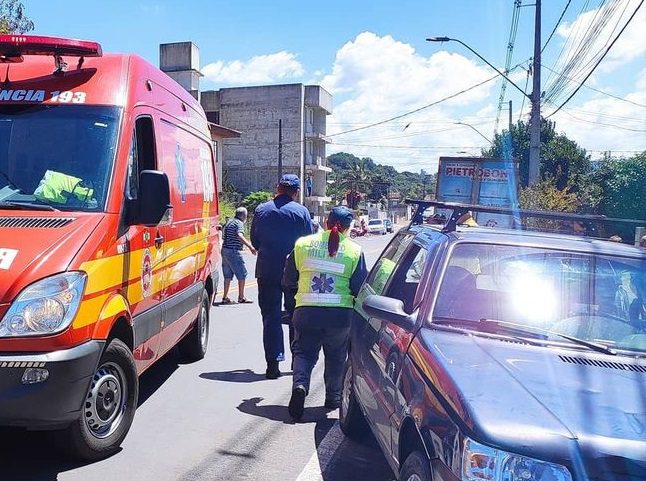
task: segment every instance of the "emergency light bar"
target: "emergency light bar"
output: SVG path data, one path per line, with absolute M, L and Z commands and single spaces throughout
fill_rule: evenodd
M 457 221 L 464 215 L 470 212 L 482 212 L 496 214 L 511 215 L 519 225 L 522 218 L 536 218 L 577 222 L 590 226 L 596 223 L 613 223 L 626 224 L 634 227 L 646 225 L 646 220 L 613 218 L 597 215 L 576 214 L 561 212 L 521 209 L 517 209 L 505 207 L 486 206 L 482 205 L 420 200 L 405 199 L 406 204 L 417 206 L 415 213 L 411 221 L 411 226 L 416 225 L 423 224 L 423 212 L 430 207 L 436 207 L 453 211 L 443 229 L 444 232 L 454 232 L 457 226 Z
M 98 57 L 102 56 L 102 51 L 101 46 L 98 42 L 44 36 L 0 34 L 0 56 L 5 57 L 18 57 L 26 55 L 49 55 L 62 56 L 85 57 Z

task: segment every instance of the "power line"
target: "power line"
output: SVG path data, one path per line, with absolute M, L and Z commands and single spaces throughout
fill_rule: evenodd
M 465 93 L 483 85 L 497 78 L 499 74 L 497 74 L 467 88 L 448 96 L 421 107 L 405 113 L 377 122 L 365 126 L 352 129 L 329 135 L 326 137 L 334 137 L 370 128 L 390 122 L 410 115 L 426 109 L 436 105 L 454 98 Z M 511 71 L 518 67 L 520 64 L 509 70 Z
M 574 114 L 570 113 L 566 107 L 563 112 L 573 119 L 577 121 L 593 125 L 597 125 L 602 126 L 609 127 L 621 130 L 635 132 L 646 132 L 646 129 L 638 129 L 619 125 L 601 122 L 596 121 L 587 119 L 583 119 L 574 115 Z
M 612 47 L 621 36 L 627 27 L 631 22 L 643 4 L 645 0 L 641 0 L 639 4 L 634 11 L 626 23 L 614 39 L 606 49 L 600 57 L 593 67 L 588 73 L 581 83 L 559 107 L 549 115 L 545 118 L 549 118 L 557 112 L 573 98 L 575 94 L 579 91 L 581 87 L 587 80 L 605 57 Z
M 576 23 L 571 27 L 566 39 L 561 48 L 557 56 L 555 61 L 555 65 L 558 65 L 562 57 L 563 58 L 568 58 L 574 44 L 574 39 L 571 43 L 570 39 L 577 37 L 580 26 L 580 22 Z M 580 18 L 584 12 L 588 5 L 590 0 L 586 0 L 581 6 L 576 18 Z M 552 74 L 548 79 L 547 84 L 551 84 L 550 83 L 553 77 Z M 567 54 L 565 51 L 567 46 Z M 576 31 L 576 33 L 573 38 L 573 36 Z
M 507 48 L 507 54 L 505 64 L 504 74 L 508 75 L 511 64 L 516 37 L 519 23 L 520 11 L 522 0 L 514 0 L 514 11 L 513 11 L 509 37 Z M 498 131 L 500 117 L 505 97 L 507 83 L 507 79 L 504 77 L 501 87 L 494 130 L 494 133 Z
M 465 149 L 478 149 L 482 146 L 407 146 L 385 145 L 364 144 L 346 143 L 337 143 L 335 142 L 331 145 L 342 146 L 364 147 L 375 148 L 402 149 L 415 150 L 421 149 L 426 150 L 442 150 Z
M 523 96 L 522 101 L 521 108 L 519 114 L 519 121 L 521 120 L 524 107 L 526 99 L 526 96 Z M 527 91 L 528 84 L 530 76 L 530 71 L 528 67 L 527 71 L 526 82 L 524 90 Z
M 586 85 L 585 85 L 578 81 L 560 74 L 551 68 L 544 64 L 542 66 L 551 72 L 560 75 L 564 78 L 571 82 L 575 83 L 588 89 L 607 96 L 612 98 L 632 104 L 636 106 L 642 107 L 646 108 L 646 104 L 641 104 L 637 102 L 617 96 L 602 90 Z
M 568 50 L 568 59 L 561 73 L 575 77 L 582 74 L 587 65 L 581 66 L 590 52 L 596 40 L 611 18 L 618 4 L 618 0 L 612 0 L 612 3 L 608 4 L 603 0 L 594 12 L 594 16 L 581 37 L 575 36 Z M 563 77 L 558 76 L 554 82 L 547 88 L 545 97 L 546 101 L 555 101 L 565 89 L 567 85 Z M 577 33 L 583 21 L 579 20 L 577 27 Z M 600 51 L 592 55 L 593 60 L 599 55 Z M 575 45 L 575 40 L 579 42 Z
M 541 50 L 541 54 L 543 52 L 549 43 L 553 36 L 554 35 L 571 3 L 572 0 L 568 0 L 563 10 L 552 31 L 547 40 L 543 46 Z

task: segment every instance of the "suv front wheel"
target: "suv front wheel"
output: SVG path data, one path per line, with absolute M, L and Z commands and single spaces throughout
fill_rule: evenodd
M 413 451 L 406 459 L 400 470 L 399 481 L 432 481 L 432 477 L 428 458 L 421 451 Z
M 354 382 L 352 364 L 349 358 L 346 363 L 343 379 L 342 396 L 342 401 L 339 414 L 339 422 L 342 432 L 348 437 L 354 440 L 361 440 L 368 431 L 368 426 L 365 418 L 358 404 L 354 390 Z

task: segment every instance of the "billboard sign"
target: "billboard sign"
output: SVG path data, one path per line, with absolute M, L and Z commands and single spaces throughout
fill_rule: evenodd
M 504 207 L 518 207 L 517 193 L 518 179 L 518 163 L 494 159 L 474 157 L 440 157 L 437 181 L 437 201 L 465 203 Z M 475 217 L 478 224 L 484 226 L 513 228 L 513 220 L 511 216 L 485 213 L 475 213 Z

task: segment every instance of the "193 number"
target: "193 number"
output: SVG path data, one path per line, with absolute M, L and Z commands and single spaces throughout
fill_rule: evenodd
M 77 92 L 69 91 L 52 91 L 51 94 L 51 101 L 59 103 L 85 103 L 86 99 L 86 92 L 82 92 L 78 91 Z

